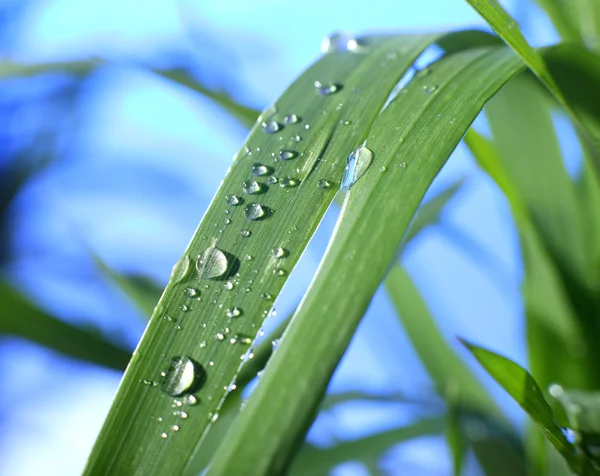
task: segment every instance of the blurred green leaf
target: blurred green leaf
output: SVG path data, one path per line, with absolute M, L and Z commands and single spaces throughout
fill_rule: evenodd
M 542 433 L 578 474 L 600 474 L 600 473 L 586 457 L 576 454 L 573 446 L 568 441 L 559 427 L 554 423 L 553 412 L 544 397 L 538 385 L 529 373 L 511 360 L 463 340 L 463 344 L 467 347 L 478 361 L 499 384 L 507 391 L 530 417 Z
M 125 369 L 131 357 L 130 352 L 109 342 L 97 334 L 74 326 L 53 317 L 40 310 L 13 289 L 6 283 L 0 281 L 0 301 L 2 305 L 0 309 L 0 334 L 24 338 L 67 356 L 80 360 L 121 371 Z
M 422 436 L 439 434 L 443 431 L 444 419 L 440 417 L 422 420 L 402 428 L 390 430 L 357 440 L 341 442 L 330 448 L 318 448 L 307 444 L 299 453 L 292 466 L 289 475 L 294 476 L 306 475 L 310 476 L 327 474 L 339 464 L 349 461 L 360 461 L 378 459 L 388 450 L 396 444 Z

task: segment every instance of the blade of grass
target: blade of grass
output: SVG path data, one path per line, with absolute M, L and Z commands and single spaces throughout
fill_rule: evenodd
M 347 461 L 357 461 L 377 459 L 381 457 L 384 452 L 390 449 L 393 445 L 422 436 L 438 434 L 443 432 L 444 418 L 432 418 L 419 421 L 406 427 L 390 430 L 357 440 L 342 442 L 331 448 L 319 448 L 307 445 L 301 450 L 290 471 L 291 476 L 327 474 L 338 465 Z
M 504 357 L 470 343 L 462 341 L 478 361 L 490 374 L 515 400 L 529 416 L 549 442 L 553 445 L 577 474 L 600 474 L 600 470 L 596 469 L 590 459 L 582 454 L 577 454 L 573 446 L 554 422 L 553 413 L 538 385 L 530 374 L 524 369 L 510 360 Z
M 584 42 L 573 13 L 575 10 L 572 4 L 570 5 L 560 0 L 535 0 L 538 5 L 545 10 L 554 26 L 559 34 L 564 40 L 569 41 Z
M 349 153 L 361 142 L 395 84 L 423 50 L 441 35 L 422 35 L 407 37 L 373 37 L 369 39 L 369 55 L 342 51 L 328 54 L 304 73 L 284 94 L 273 109 L 265 112 L 250 134 L 246 148 L 238 155 L 187 249 L 161 299 L 125 376 L 110 413 L 88 462 L 86 474 L 117 473 L 148 475 L 170 473 L 179 474 L 193 459 L 193 453 L 218 413 L 242 360 L 250 355 L 246 346 L 240 344 L 255 336 L 276 297 L 336 192 L 336 185 Z M 183 405 L 183 401 L 161 393 L 161 372 L 167 372 L 171 358 L 192 358 L 204 384 L 185 424 L 172 415 L 171 405 Z M 256 217 L 257 209 L 253 202 L 260 205 L 264 220 L 250 220 L 245 216 Z M 285 248 L 284 258 L 274 258 L 271 249 Z M 246 195 L 236 200 L 243 206 L 229 205 L 235 201 L 226 197 L 232 195 L 240 197 L 245 190 Z M 140 385 L 142 380 L 155 381 L 157 386 Z M 268 182 L 265 172 L 278 180 Z M 296 123 L 291 115 L 295 113 L 300 120 Z M 194 269 L 200 256 L 198 273 Z M 323 84 L 315 88 L 315 80 Z
M 253 467 L 256 474 L 276 473 L 283 470 L 311 422 L 320 399 L 364 312 L 383 277 L 407 227 L 427 188 L 485 102 L 509 79 L 524 68 L 522 61 L 504 48 L 488 48 L 449 55 L 415 78 L 401 95 L 385 109 L 374 124 L 366 143 L 376 157 L 370 169 L 353 187 L 348 194 L 333 238 L 318 271 L 257 388 L 228 434 L 228 444 L 220 446 L 207 475 L 235 474 L 244 468 Z M 277 434 L 277 440 L 268 437 Z
M 67 356 L 80 360 L 120 371 L 124 370 L 131 356 L 130 352 L 111 343 L 96 334 L 74 326 L 53 317 L 38 309 L 6 283 L 0 281 L 0 301 L 2 305 L 0 313 L 0 334 L 24 338 Z

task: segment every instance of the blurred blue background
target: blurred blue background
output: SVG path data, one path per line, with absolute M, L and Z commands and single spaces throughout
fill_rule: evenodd
M 241 103 L 261 110 L 271 104 L 305 67 L 318 57 L 321 39 L 334 31 L 361 33 L 444 30 L 484 25 L 477 15 L 463 0 L 445 0 L 352 2 L 307 0 L 301 3 L 276 0 L 163 0 L 143 1 L 5 0 L 0 4 L 0 43 L 3 60 L 24 63 L 103 59 L 109 63 L 82 81 L 60 74 L 2 80 L 0 91 L 0 171 L 19 161 L 51 161 L 23 185 L 10 209 L 10 234 L 1 245 L 8 252 L 2 272 L 22 291 L 49 312 L 65 320 L 97 328 L 132 350 L 144 329 L 144 318 L 94 265 L 90 250 L 118 272 L 146 275 L 165 286 L 172 266 L 182 253 L 236 151 L 241 147 L 247 130 L 207 99 L 150 73 L 139 65 L 187 68 L 207 87 L 225 90 Z M 522 270 L 518 241 L 507 203 L 488 177 L 477 169 L 464 148 L 460 146 L 437 179 L 430 196 L 465 175 L 465 185 L 444 211 L 441 224 L 424 230 L 402 258 L 449 340 L 458 334 L 526 364 L 520 285 Z M 0 475 L 79 475 L 119 383 L 119 373 L 69 359 L 25 340 L 0 338 L 1 401 Z M 400 391 L 415 398 L 429 398 L 434 393 L 430 381 L 403 332 L 384 294 L 379 292 L 335 376 L 330 390 Z M 355 437 L 412 420 L 415 410 L 400 405 L 374 406 L 346 405 L 319 417 L 308 438 L 317 443 Z M 419 475 L 443 475 L 451 473 L 451 462 L 442 437 L 427 437 L 396 446 L 385 459 L 381 472 L 393 475 L 399 462 Z M 336 210 L 330 211 L 275 307 L 281 317 L 298 301 L 314 273 L 336 219 Z M 503 1 L 534 45 L 549 44 L 557 39 L 547 19 L 527 1 Z M 478 368 L 472 365 L 517 422 L 523 417 L 507 397 Z M 335 474 L 366 474 L 358 464 L 340 466 Z M 477 474 L 476 462 L 470 461 L 469 474 Z M 477 127 L 486 130 L 483 117 Z

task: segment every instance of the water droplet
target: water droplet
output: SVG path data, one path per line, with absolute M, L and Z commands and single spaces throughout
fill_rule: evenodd
M 328 180 L 322 179 L 317 183 L 318 187 L 323 189 L 327 189 L 331 188 L 333 184 Z
M 188 287 L 184 289 L 184 294 L 186 297 L 191 298 L 196 296 L 199 294 L 197 290 L 191 287 Z
M 231 219 L 227 218 L 225 220 L 224 218 L 224 223 L 227 225 L 231 224 L 232 220 L 231 222 Z
M 288 177 L 283 178 L 280 183 L 280 187 L 285 188 L 291 188 L 295 187 L 299 184 L 299 180 L 292 178 L 288 176 Z
M 342 87 L 341 85 L 333 83 L 325 84 L 324 84 L 319 81 L 315 81 L 314 85 L 318 92 L 322 95 L 330 95 L 335 93 L 339 91 Z
M 180 307 L 180 309 L 182 312 L 186 312 L 192 309 L 191 307 L 184 304 L 183 303 Z
M 250 255 L 245 255 L 244 258 L 245 261 L 250 261 L 252 260 L 252 256 Z
M 354 38 L 347 40 L 346 46 L 347 50 L 353 52 L 358 52 L 364 49 L 366 45 L 365 41 L 362 39 Z
M 405 168 L 407 167 L 407 163 L 405 162 L 401 162 L 399 165 L 400 168 Z
M 276 339 L 272 341 L 272 351 L 274 352 L 276 351 L 280 341 L 280 339 Z
M 271 120 L 270 121 L 266 121 L 261 123 L 263 130 L 264 131 L 269 134 L 272 134 L 279 131 L 283 128 L 283 126 L 275 121 Z
M 171 279 L 176 283 L 181 282 L 188 275 L 191 268 L 190 263 L 190 259 L 188 255 L 184 255 L 172 268 Z
M 340 50 L 342 45 L 342 40 L 343 36 L 339 33 L 334 33 L 329 36 L 322 39 L 320 49 L 322 53 L 331 53 Z
M 287 271 L 283 270 L 285 269 L 278 268 L 276 269 L 274 269 L 273 272 L 274 275 L 282 277 L 287 275 Z
M 241 236 L 245 238 L 251 236 L 251 232 L 248 230 L 241 230 L 240 233 Z
M 273 175 L 268 178 L 268 182 L 271 184 L 276 184 L 278 182 L 278 178 L 277 177 Z
M 189 414 L 183 411 L 176 411 L 172 413 L 174 414 L 173 415 L 180 418 L 181 419 L 187 419 Z
M 272 254 L 275 259 L 278 259 L 286 257 L 288 255 L 288 251 L 281 247 L 277 247 L 279 248 L 275 248 L 272 250 Z
M 271 293 L 265 292 L 262 296 L 264 300 L 269 300 L 269 301 L 273 299 L 273 297 Z
M 557 398 L 563 395 L 564 392 L 563 387 L 557 384 L 551 384 L 548 390 L 551 396 Z
M 172 431 L 176 432 L 179 431 L 180 427 L 178 425 L 174 425 L 171 427 Z
M 168 437 L 167 433 L 163 432 L 160 436 L 162 436 L 160 437 L 164 439 L 168 438 Z
M 185 403 L 192 406 L 197 404 L 198 403 L 198 399 L 193 395 L 187 395 L 184 399 Z
M 234 284 L 230 281 L 227 281 L 224 285 L 225 289 L 228 290 L 232 290 L 234 288 Z
M 227 317 L 231 318 L 235 318 L 241 316 L 243 312 L 240 308 L 235 307 L 231 309 L 227 309 L 226 314 Z
M 267 214 L 267 209 L 259 204 L 257 203 L 251 203 L 246 206 L 245 211 L 245 215 L 247 219 L 253 221 L 260 220 L 266 218 Z
M 351 121 L 347 120 L 340 120 L 340 124 L 344 126 L 346 126 L 351 124 Z
M 432 93 L 437 90 L 438 87 L 435 85 L 424 85 L 423 88 L 424 92 L 428 94 Z
M 252 175 L 257 176 L 262 176 L 267 175 L 271 173 L 271 169 L 268 167 L 264 165 L 259 163 L 254 163 L 256 164 L 253 164 L 251 169 Z
M 302 140 L 301 136 L 300 136 L 296 134 L 297 135 L 292 136 L 291 141 L 292 139 L 292 142 L 298 143 Z
M 289 124 L 294 124 L 299 122 L 301 120 L 300 119 L 296 114 L 292 113 L 293 114 L 286 115 L 284 118 L 284 123 Z
M 365 146 L 360 146 L 349 155 L 348 159 L 348 163 L 344 171 L 341 182 L 341 187 L 343 190 L 347 190 L 363 176 L 372 163 L 373 158 L 373 154 L 371 150 Z
M 201 348 L 205 348 L 207 345 L 206 341 L 202 341 L 199 346 Z
M 218 341 L 222 341 L 226 338 L 225 337 L 223 333 L 217 333 L 215 336 L 216 340 Z
M 208 247 L 198 258 L 196 264 L 196 268 L 201 279 L 215 279 L 224 275 L 227 271 L 229 265 L 227 257 L 222 251 L 215 247 Z
M 311 129 L 310 128 L 310 125 L 308 124 L 307 124 L 303 127 L 307 130 Z
M 298 156 L 298 153 L 294 151 L 286 150 L 281 150 L 279 153 L 279 157 L 283 160 L 289 160 L 294 158 Z
M 254 194 L 258 194 L 264 191 L 264 185 L 257 182 L 256 180 L 250 179 L 251 180 L 247 180 L 242 183 L 244 193 L 249 195 Z
M 239 205 L 242 201 L 241 197 L 239 197 L 235 195 L 227 195 L 225 198 L 228 205 L 233 206 Z
M 172 358 L 161 382 L 160 387 L 165 394 L 172 396 L 178 396 L 196 389 L 202 385 L 205 377 L 205 371 L 198 363 L 186 356 L 178 356 Z

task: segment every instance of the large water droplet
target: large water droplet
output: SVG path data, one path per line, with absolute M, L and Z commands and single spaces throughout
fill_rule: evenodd
M 239 197 L 235 195 L 227 195 L 225 198 L 228 205 L 233 206 L 239 205 L 242 201 L 241 197 Z
M 215 279 L 224 275 L 227 271 L 229 265 L 227 257 L 222 251 L 215 247 L 208 247 L 198 258 L 196 264 L 196 268 L 201 279 Z
M 362 177 L 371 165 L 373 158 L 373 154 L 371 150 L 365 146 L 360 146 L 349 155 L 348 159 L 348 163 L 344 171 L 341 182 L 341 187 L 343 190 L 347 190 Z
M 330 95 L 335 93 L 339 91 L 342 87 L 341 85 L 333 83 L 324 84 L 319 81 L 315 81 L 314 85 L 318 92 L 322 95 Z
M 259 163 L 254 163 L 251 169 L 252 175 L 257 176 L 262 176 L 267 175 L 271 172 L 270 168 L 264 165 Z
M 245 211 L 245 215 L 247 219 L 252 221 L 259 220 L 266 218 L 267 214 L 267 209 L 259 204 L 255 203 L 251 203 L 246 206 Z
M 268 121 L 262 122 L 261 126 L 266 133 L 271 134 L 272 134 L 279 131 L 283 128 L 283 126 L 275 121 L 272 120 Z
M 189 273 L 191 268 L 190 263 L 190 259 L 188 255 L 184 255 L 173 267 L 171 277 L 175 283 L 178 283 L 185 279 Z
M 205 372 L 201 365 L 186 356 L 178 356 L 172 358 L 167 369 L 163 374 L 163 378 L 160 384 L 161 390 L 166 394 L 172 396 L 179 396 L 185 393 L 190 393 L 196 390 L 203 384 L 205 377 Z
M 294 151 L 286 150 L 281 150 L 279 153 L 279 157 L 283 160 L 289 160 L 294 158 L 297 157 L 298 153 Z
M 242 183 L 244 193 L 249 194 L 258 194 L 262 192 L 264 188 L 264 185 L 259 183 L 255 180 L 251 179 L 252 180 L 247 180 Z
M 286 115 L 284 118 L 284 123 L 289 124 L 294 124 L 299 122 L 301 120 L 300 119 L 296 114 L 292 113 L 293 114 Z

